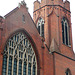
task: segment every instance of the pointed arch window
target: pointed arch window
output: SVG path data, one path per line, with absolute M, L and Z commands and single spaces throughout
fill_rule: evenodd
M 22 20 L 25 24 L 25 15 L 22 16 Z
M 63 42 L 65 45 L 69 45 L 70 41 L 69 40 L 69 27 L 68 22 L 66 18 L 63 18 L 62 21 L 62 38 Z
M 67 74 L 65 75 L 71 75 L 71 73 L 70 69 L 67 69 L 65 73 Z
M 37 63 L 35 53 L 32 46 L 30 42 L 25 35 L 21 32 L 18 33 L 9 39 L 5 47 L 3 57 L 3 62 L 2 75 L 34 75 L 32 74 L 37 75 Z M 34 66 L 34 70 L 33 68 Z
M 40 36 L 44 37 L 44 20 L 41 18 L 40 17 L 37 23 L 38 33 L 39 31 Z

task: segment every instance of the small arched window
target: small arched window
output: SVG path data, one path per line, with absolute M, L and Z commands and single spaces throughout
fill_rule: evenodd
M 41 18 L 40 17 L 37 23 L 38 33 L 39 31 L 40 36 L 44 37 L 44 20 Z
M 69 45 L 69 27 L 68 22 L 66 18 L 63 18 L 62 21 L 62 38 L 63 42 L 65 45 Z
M 2 75 L 37 75 L 37 63 L 35 53 L 33 48 L 30 42 L 25 35 L 26 34 L 24 34 L 21 32 L 18 33 L 10 38 L 7 43 L 4 50 L 3 58 L 3 62 Z
M 22 21 L 25 22 L 25 15 L 22 16 Z
M 65 75 L 71 75 L 71 73 L 70 69 L 67 69 L 65 73 L 67 74 Z

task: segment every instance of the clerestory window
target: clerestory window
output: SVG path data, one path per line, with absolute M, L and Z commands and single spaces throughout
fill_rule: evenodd
M 44 37 L 44 20 L 41 18 L 40 17 L 37 23 L 38 33 L 39 31 L 40 36 Z
M 69 45 L 69 27 L 68 22 L 66 18 L 63 18 L 62 21 L 62 38 L 63 42 L 65 45 Z
M 24 34 L 20 32 L 21 33 L 18 33 L 9 39 L 5 47 L 3 57 L 3 62 L 2 75 L 37 75 L 37 63 L 35 53 L 32 46 L 30 42 Z

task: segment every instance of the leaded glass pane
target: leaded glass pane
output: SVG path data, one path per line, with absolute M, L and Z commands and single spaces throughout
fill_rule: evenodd
M 29 62 L 28 67 L 28 75 L 31 75 L 31 64 Z
M 36 75 L 36 68 L 34 64 L 33 67 L 33 75 Z
M 27 65 L 25 61 L 24 64 L 23 75 L 26 75 L 26 69 Z
M 14 65 L 13 74 L 16 75 L 17 75 L 17 59 L 14 59 Z
M 8 71 L 8 75 L 11 75 L 12 73 L 12 57 L 9 57 L 9 64 Z
M 7 56 L 5 54 L 3 57 L 3 66 L 2 75 L 6 75 L 7 65 Z
M 19 70 L 18 73 L 19 71 L 18 75 L 21 75 L 22 73 L 22 61 L 20 59 L 19 64 Z
M 5 48 L 5 52 L 7 49 L 7 45 Z

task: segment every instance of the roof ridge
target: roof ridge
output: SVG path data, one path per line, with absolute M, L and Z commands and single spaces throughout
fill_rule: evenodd
M 16 8 L 11 11 L 4 16 L 6 18 L 19 9 L 17 6 Z

